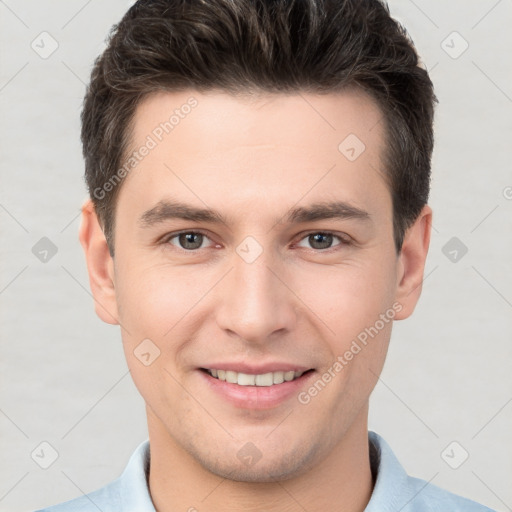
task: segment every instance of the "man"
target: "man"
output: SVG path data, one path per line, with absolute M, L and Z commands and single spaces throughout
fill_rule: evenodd
M 384 363 L 394 320 L 409 318 L 419 300 L 433 214 L 428 204 L 435 96 L 432 84 L 404 30 L 390 17 L 386 6 L 377 0 L 145 0 L 133 5 L 113 32 L 106 50 L 95 63 L 82 112 L 82 138 L 90 199 L 83 205 L 80 240 L 85 252 L 96 311 L 104 322 L 120 325 L 126 359 L 136 386 L 146 402 L 149 439 L 140 444 L 121 477 L 99 490 L 44 511 L 324 511 L 490 511 L 485 507 L 407 475 L 384 439 L 367 429 L 368 401 Z

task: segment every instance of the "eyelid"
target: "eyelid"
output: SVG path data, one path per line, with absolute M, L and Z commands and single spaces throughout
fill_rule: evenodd
M 340 243 L 332 247 L 325 249 L 317 249 L 311 248 L 310 251 L 321 253 L 325 253 L 337 250 L 337 248 L 344 246 L 349 246 L 355 244 L 354 238 L 345 233 L 339 233 L 332 231 L 318 229 L 300 233 L 296 238 L 296 242 L 293 242 L 293 246 L 313 234 L 318 234 L 331 235 L 340 240 Z M 187 229 L 169 233 L 160 238 L 159 243 L 164 244 L 169 244 L 170 240 L 182 234 L 200 234 L 213 241 L 207 231 L 200 229 Z M 178 247 L 175 248 L 190 253 L 199 252 L 200 249 L 189 250 Z
M 166 234 L 158 240 L 158 243 L 165 244 L 169 244 L 170 240 L 182 234 L 189 234 L 191 233 L 196 234 L 200 234 L 206 237 L 212 241 L 210 236 L 208 232 L 200 229 L 187 229 L 169 233 Z M 187 250 L 179 247 L 175 247 L 177 248 L 190 253 L 199 251 L 199 249 L 193 250 Z
M 354 239 L 348 235 L 344 233 L 338 233 L 333 231 L 317 229 L 315 230 L 311 230 L 307 232 L 304 232 L 297 236 L 297 242 L 293 242 L 295 244 L 300 242 L 310 235 L 315 234 L 331 235 L 336 238 L 340 239 L 340 243 L 334 246 L 330 247 L 326 249 L 309 249 L 318 253 L 334 251 L 338 248 L 342 246 L 347 246 L 355 244 Z

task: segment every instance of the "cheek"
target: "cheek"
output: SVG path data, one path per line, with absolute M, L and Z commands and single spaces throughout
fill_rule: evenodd
M 116 295 L 120 318 L 128 331 L 150 338 L 161 339 L 185 316 L 190 309 L 208 289 L 206 281 L 202 283 L 197 273 L 192 273 L 162 265 L 154 267 L 149 267 L 134 261 L 130 266 L 125 266 L 119 274 L 119 281 L 120 285 L 116 287 Z
M 201 272 L 175 268 L 165 265 L 148 266 L 134 260 L 128 265 L 119 265 L 118 280 L 119 285 L 116 289 L 120 322 L 122 326 L 123 349 L 135 383 L 142 395 L 146 397 L 174 383 L 172 376 L 182 378 L 181 374 L 175 373 L 188 361 L 183 359 L 182 350 L 194 334 L 195 316 L 201 312 L 201 301 L 211 288 L 215 280 L 211 281 Z
M 170 287 L 160 274 L 159 280 L 147 269 L 136 273 L 134 264 L 133 270 L 127 270 L 122 276 L 123 285 L 116 290 L 119 305 L 119 316 L 123 327 L 122 338 L 124 354 L 134 383 L 145 402 L 157 410 L 162 404 L 167 393 L 162 391 L 170 389 L 178 396 L 179 392 L 173 378 L 179 378 L 174 369 L 174 365 L 170 364 L 169 355 L 174 356 L 179 347 L 173 345 L 177 340 L 173 328 L 186 312 L 186 300 L 180 292 Z
M 324 337 L 329 354 L 329 366 L 323 369 L 330 375 L 336 375 L 332 389 L 333 403 L 337 403 L 341 413 L 348 402 L 353 404 L 354 410 L 358 409 L 374 387 L 385 360 L 392 328 L 392 322 L 396 312 L 393 306 L 394 296 L 392 270 L 384 271 L 385 261 L 381 265 L 373 264 L 358 264 L 354 264 L 336 268 L 326 272 L 321 281 L 309 279 L 309 289 L 314 290 L 305 301 L 313 312 L 317 312 L 321 320 Z M 318 288 L 318 282 L 324 282 L 325 286 Z M 303 288 L 305 294 L 307 288 Z
M 329 337 L 333 337 L 341 350 L 346 342 L 357 336 L 361 330 L 371 326 L 379 319 L 379 315 L 384 313 L 392 306 L 394 298 L 394 289 L 393 272 L 391 266 L 385 271 L 385 261 L 375 265 L 370 262 L 358 262 L 354 261 L 334 267 L 319 267 L 313 271 L 297 273 L 295 277 L 296 292 L 328 328 L 330 333 Z

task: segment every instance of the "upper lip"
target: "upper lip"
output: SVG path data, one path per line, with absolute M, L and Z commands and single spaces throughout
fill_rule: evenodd
M 220 362 L 216 363 L 211 363 L 201 366 L 201 368 L 206 369 L 228 370 L 237 372 L 238 373 L 252 374 L 257 375 L 273 372 L 284 371 L 304 372 L 313 368 L 310 367 L 284 362 L 271 362 L 264 364 L 250 364 L 246 362 Z

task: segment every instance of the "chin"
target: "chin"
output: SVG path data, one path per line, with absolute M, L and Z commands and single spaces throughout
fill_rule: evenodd
M 308 471 L 314 464 L 319 454 L 317 449 L 313 444 L 306 449 L 295 450 L 291 453 L 279 453 L 272 449 L 272 459 L 268 458 L 251 443 L 248 443 L 232 455 L 219 455 L 213 459 L 211 451 L 206 458 L 199 454 L 192 454 L 203 467 L 210 472 L 220 477 L 235 481 L 251 483 L 268 483 L 287 480 L 296 477 Z M 231 465 L 228 460 L 234 461 Z

